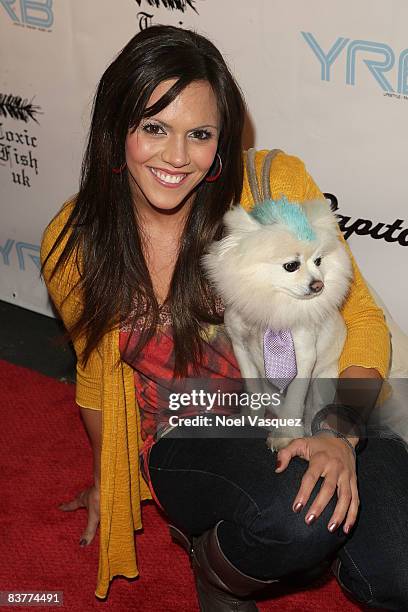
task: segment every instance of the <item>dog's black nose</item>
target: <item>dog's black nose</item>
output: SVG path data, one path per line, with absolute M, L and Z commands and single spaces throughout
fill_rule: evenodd
M 324 284 L 323 282 L 319 280 L 314 280 L 316 281 L 312 281 L 309 286 L 310 290 L 314 293 L 318 293 L 321 292 L 324 286 Z

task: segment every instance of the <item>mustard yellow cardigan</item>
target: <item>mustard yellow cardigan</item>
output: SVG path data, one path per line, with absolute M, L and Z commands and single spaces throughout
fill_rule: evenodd
M 125 363 L 115 366 L 119 356 L 119 328 L 105 335 L 98 349 L 94 350 L 85 369 L 77 363 L 76 402 L 81 407 L 102 410 L 102 433 L 99 566 L 95 595 L 99 598 L 106 597 L 112 578 L 117 575 L 133 578 L 139 575 L 137 562 L 134 531 L 142 529 L 141 512 L 141 500 L 152 499 L 148 487 L 140 473 L 138 455 L 142 445 L 139 410 L 135 400 L 133 370 Z M 388 369 L 390 354 L 389 334 L 382 311 L 375 304 L 353 258 L 354 277 L 351 290 L 341 311 L 347 326 L 347 338 L 339 363 L 339 372 L 352 365 L 376 368 L 384 378 Z M 272 198 L 277 199 L 284 193 L 290 201 L 302 201 L 324 197 L 299 159 L 281 152 L 274 159 L 271 167 L 270 180 Z M 71 326 L 81 307 L 81 296 L 78 290 L 73 290 L 63 305 L 63 300 L 78 281 L 78 273 L 71 261 L 50 280 L 50 274 L 65 242 L 63 242 L 47 263 L 44 273 L 44 278 L 50 295 L 65 325 Z M 67 219 L 73 204 L 72 200 L 66 203 L 44 231 L 41 248 L 41 261 L 43 262 Z M 241 204 L 247 211 L 254 205 L 245 169 Z M 255 159 L 258 176 L 266 151 L 258 151 Z M 74 344 L 77 356 L 83 352 L 84 340 L 80 339 Z

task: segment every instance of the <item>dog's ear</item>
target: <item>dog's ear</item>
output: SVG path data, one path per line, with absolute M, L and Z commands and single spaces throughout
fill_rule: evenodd
M 302 202 L 302 206 L 310 223 L 315 230 L 324 230 L 333 233 L 337 233 L 338 226 L 336 216 L 332 211 L 328 201 L 319 199 L 320 200 L 314 200 Z
M 228 254 L 239 245 L 243 235 L 258 229 L 261 227 L 259 223 L 249 215 L 241 205 L 238 204 L 226 212 L 223 218 L 223 222 L 226 229 L 226 235 L 220 240 L 212 242 L 207 248 L 207 252 L 202 258 L 201 263 L 210 275 L 217 272 L 220 261 Z
M 249 232 L 254 231 L 260 229 L 261 226 L 259 222 L 246 212 L 246 210 L 240 205 L 242 204 L 238 204 L 230 209 L 224 216 L 223 220 L 224 224 L 228 231 L 227 233 L 244 232 Z

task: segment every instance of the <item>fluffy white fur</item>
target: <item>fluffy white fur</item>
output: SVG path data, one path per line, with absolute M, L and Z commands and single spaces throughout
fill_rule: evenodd
M 352 274 L 351 265 L 346 251 L 338 237 L 336 220 L 325 201 L 308 202 L 303 207 L 319 240 L 311 242 L 299 240 L 283 224 L 262 225 L 250 216 L 240 205 L 225 213 L 224 221 L 228 234 L 225 238 L 212 244 L 207 254 L 203 258 L 203 265 L 227 307 L 239 310 L 246 323 L 264 328 L 269 327 L 276 329 L 291 328 L 301 322 L 304 327 L 310 324 L 320 325 L 339 308 L 347 292 Z M 284 270 L 283 263 L 294 261 L 299 253 L 302 264 L 300 270 L 291 273 Z M 313 295 L 308 288 L 313 279 L 324 281 L 325 287 L 320 295 Z M 312 263 L 318 256 L 323 258 L 319 268 Z
M 263 391 L 276 391 L 265 378 L 263 351 L 263 336 L 266 328 L 291 330 L 295 348 L 298 373 L 296 378 L 288 387 L 284 403 L 276 411 L 280 417 L 302 419 L 305 428 L 279 428 L 279 436 L 269 434 L 267 444 L 274 451 L 286 446 L 293 438 L 310 433 L 310 424 L 314 415 L 322 406 L 333 398 L 334 387 L 319 390 L 320 396 L 312 396 L 308 381 L 315 378 L 334 379 L 338 376 L 338 362 L 346 336 L 346 327 L 339 310 L 347 295 L 352 278 L 352 265 L 346 249 L 339 237 L 337 221 L 326 201 L 303 202 L 302 206 L 315 234 L 316 240 L 301 240 L 282 222 L 266 225 L 259 222 L 238 205 L 225 214 L 226 237 L 213 243 L 201 260 L 207 275 L 226 306 L 224 321 L 227 332 L 230 336 L 238 363 L 248 391 L 260 392 L 259 379 L 263 379 Z M 285 271 L 283 265 L 298 260 L 301 266 L 294 272 Z M 312 293 L 311 284 L 316 281 L 324 283 L 320 293 Z M 320 266 L 315 263 L 321 257 Z

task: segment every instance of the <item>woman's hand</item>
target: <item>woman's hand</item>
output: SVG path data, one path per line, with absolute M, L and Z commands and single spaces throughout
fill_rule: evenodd
M 87 433 L 91 443 L 93 455 L 93 472 L 94 484 L 86 489 L 81 491 L 74 499 L 69 502 L 61 504 L 59 508 L 64 511 L 73 511 L 79 508 L 87 508 L 88 512 L 88 518 L 87 525 L 82 534 L 79 542 L 82 547 L 90 544 L 94 538 L 100 519 L 100 492 L 101 470 L 102 422 L 102 414 L 100 410 L 80 407 L 81 416 Z
M 279 473 L 286 469 L 292 457 L 299 456 L 309 461 L 309 466 L 303 476 L 300 488 L 293 504 L 293 510 L 298 513 L 306 504 L 314 487 L 320 476 L 325 478 L 319 492 L 308 511 L 305 521 L 309 525 L 318 518 L 337 489 L 338 502 L 328 524 L 329 531 L 334 532 L 346 518 L 343 530 L 347 534 L 356 521 L 359 505 L 359 499 L 354 455 L 344 440 L 326 435 L 314 436 L 294 439 L 288 446 L 280 450 L 277 455 L 277 467 L 275 471 Z
M 62 503 L 58 508 L 64 511 L 73 511 L 79 508 L 87 508 L 88 512 L 88 520 L 87 525 L 82 534 L 79 542 L 82 547 L 90 544 L 94 538 L 100 519 L 100 506 L 99 508 L 100 499 L 99 488 L 94 485 L 82 491 L 70 502 Z

